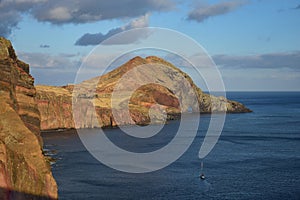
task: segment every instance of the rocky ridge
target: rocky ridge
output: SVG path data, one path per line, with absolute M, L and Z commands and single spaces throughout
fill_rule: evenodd
M 0 199 L 57 199 L 57 186 L 51 172 L 49 164 L 46 161 L 42 151 L 42 140 L 40 136 L 40 114 L 35 100 L 36 92 L 34 85 L 34 79 L 29 73 L 29 65 L 17 59 L 15 52 L 10 42 L 4 38 L 0 37 L 0 93 L 1 97 L 0 102 L 0 189 Z

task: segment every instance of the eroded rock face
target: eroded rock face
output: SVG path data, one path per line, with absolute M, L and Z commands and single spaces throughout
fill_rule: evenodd
M 37 92 L 36 100 L 38 104 L 38 108 L 41 114 L 41 129 L 44 130 L 49 129 L 53 129 L 74 128 L 74 123 L 72 113 L 72 94 L 70 90 L 61 87 L 47 86 L 36 86 Z
M 18 59 L 10 42 L 4 38 L 0 37 L 0 127 L 0 199 L 57 199 L 57 185 L 51 173 L 50 167 L 43 156 L 42 149 L 42 141 L 40 135 L 40 114 L 35 99 L 36 91 L 33 85 L 34 81 L 33 77 L 29 74 L 29 66 Z
M 3 38 L 0 38 L 1 51 L 0 52 L 0 78 L 0 82 L 1 98 L 6 100 L 15 110 L 19 115 L 23 121 L 26 127 L 36 134 L 40 141 L 40 116 L 38 108 L 34 98 L 36 91 L 33 84 L 35 79 L 29 74 L 29 65 L 19 60 L 18 60 L 11 43 Z
M 102 76 L 85 81 L 78 85 L 60 87 L 44 86 L 37 86 L 37 96 L 38 106 L 41 113 L 41 125 L 42 129 L 74 128 L 86 128 L 133 124 L 145 125 L 150 123 L 149 111 L 156 113 L 156 105 L 158 105 L 166 111 L 167 119 L 175 119 L 183 112 L 188 112 L 190 108 L 194 112 L 208 113 L 217 112 L 228 112 L 232 113 L 239 112 L 252 112 L 243 105 L 237 102 L 228 100 L 223 97 L 215 97 L 202 92 L 193 82 L 189 76 L 168 62 L 160 58 L 152 56 L 146 58 L 136 57 L 130 60 L 126 63 L 118 68 Z M 143 77 L 143 81 L 154 82 L 137 88 L 129 98 L 124 98 L 122 93 L 127 94 L 135 87 L 137 83 L 134 79 L 120 85 L 117 94 L 118 104 L 112 109 L 119 110 L 112 115 L 111 98 L 118 82 L 125 74 L 130 72 L 137 77 Z M 193 96 L 194 93 L 197 98 L 184 98 L 180 104 L 177 96 Z M 72 91 L 75 98 L 74 105 L 77 108 L 74 113 L 72 109 Z M 126 108 L 128 104 L 130 112 L 130 117 L 126 113 Z M 156 117 L 155 122 L 160 123 L 162 117 Z M 76 125 L 74 122 L 72 112 L 75 117 Z M 143 64 L 144 68 L 138 68 Z M 118 118 L 118 123 L 115 122 Z

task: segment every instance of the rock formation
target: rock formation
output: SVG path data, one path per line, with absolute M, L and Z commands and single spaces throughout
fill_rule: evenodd
M 37 91 L 37 95 L 36 97 L 38 105 L 38 109 L 40 110 L 41 114 L 41 130 L 58 129 L 64 129 L 74 128 L 74 125 L 72 113 L 72 92 L 69 90 L 63 87 L 46 86 L 38 85 L 36 87 Z
M 41 115 L 41 126 L 42 130 L 50 129 L 69 128 L 83 128 L 96 127 L 115 126 L 118 118 L 118 125 L 134 124 L 145 125 L 150 123 L 150 118 L 149 113 L 160 113 L 159 109 L 164 109 L 169 120 L 176 118 L 183 112 L 188 112 L 190 108 L 194 112 L 208 113 L 217 112 L 227 112 L 231 113 L 242 112 L 252 112 L 243 105 L 237 102 L 228 100 L 223 97 L 217 97 L 204 93 L 196 86 L 188 75 L 177 68 L 170 63 L 160 58 L 154 56 L 150 56 L 146 58 L 136 57 L 121 66 L 106 74 L 83 82 L 78 85 L 72 85 L 60 87 L 48 86 L 37 86 L 37 99 L 38 105 Z M 142 77 L 144 81 L 150 81 L 154 82 L 137 88 L 129 98 L 123 98 L 121 93 L 128 94 L 130 89 L 135 87 L 136 80 L 128 81 L 119 87 L 118 97 L 119 101 L 117 106 L 111 106 L 112 94 L 118 83 L 129 71 L 133 72 L 137 77 Z M 188 98 L 181 105 L 177 97 L 180 96 L 189 96 L 194 92 L 196 95 L 196 99 Z M 74 99 L 76 97 L 75 106 L 80 107 L 74 114 L 72 108 L 72 91 Z M 154 121 L 161 122 L 163 117 L 156 114 L 154 114 Z M 78 120 L 75 126 L 72 113 Z M 112 114 L 112 109 L 119 109 L 117 113 Z M 126 115 L 126 108 L 129 108 L 130 116 Z M 143 65 L 148 66 L 143 68 L 138 67 Z M 172 87 L 174 91 L 168 89 Z
M 46 161 L 42 151 L 42 141 L 40 135 L 40 114 L 35 99 L 36 91 L 34 85 L 34 79 L 29 73 L 29 66 L 18 59 L 10 42 L 0 36 L 0 101 L 0 199 L 57 199 L 57 186 L 51 172 L 49 164 Z

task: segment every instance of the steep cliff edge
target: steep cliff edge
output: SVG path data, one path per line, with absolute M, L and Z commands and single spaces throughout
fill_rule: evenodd
M 72 113 L 72 91 L 62 87 L 38 85 L 37 87 L 36 85 L 37 93 L 36 99 L 38 104 L 38 108 L 41 113 L 41 130 L 58 129 L 67 129 L 74 128 L 74 123 Z
M 57 186 L 51 172 L 49 164 L 46 161 L 42 151 L 42 141 L 40 135 L 40 114 L 35 99 L 36 91 L 33 85 L 34 81 L 33 77 L 29 74 L 29 66 L 18 59 L 10 42 L 4 38 L 0 37 L 0 127 L 0 199 L 57 199 Z
M 217 97 L 204 93 L 196 86 L 188 75 L 170 63 L 160 58 L 154 56 L 150 56 L 145 58 L 135 57 L 124 64 L 103 76 L 84 81 L 78 85 L 72 85 L 60 87 L 48 86 L 37 86 L 37 99 L 38 105 L 41 115 L 41 126 L 42 130 L 50 129 L 69 128 L 79 128 L 96 127 L 115 126 L 116 122 L 115 118 L 120 118 L 118 125 L 135 124 L 145 125 L 150 123 L 149 111 L 154 112 L 158 111 L 154 105 L 159 105 L 166 110 L 167 119 L 172 119 L 176 118 L 183 112 L 188 112 L 190 108 L 194 112 L 208 113 L 217 112 L 239 113 L 251 111 L 242 104 L 235 101 L 231 101 L 223 97 Z M 152 80 L 153 83 L 144 85 L 133 92 L 129 100 L 120 96 L 118 107 L 125 107 L 113 117 L 111 105 L 112 94 L 118 83 L 126 73 L 132 71 L 136 77 L 142 77 L 145 82 Z M 82 119 L 79 123 L 74 124 L 72 112 L 72 92 L 77 98 L 77 102 L 81 110 L 74 114 L 76 117 Z M 118 88 L 125 94 L 129 93 L 130 88 L 135 88 L 136 80 L 129 80 Z M 190 106 L 189 108 L 183 104 L 181 109 L 177 96 L 187 95 L 188 96 L 194 92 L 197 95 L 196 99 L 187 99 L 185 103 Z M 126 114 L 126 106 L 128 105 L 130 112 L 130 118 Z M 95 107 L 97 122 L 93 116 L 93 111 Z M 156 120 L 159 124 L 161 120 L 160 115 L 154 115 L 158 116 Z M 177 97 L 169 88 L 174 88 Z M 143 69 L 138 67 L 144 65 Z M 76 92 L 72 91 L 75 87 Z M 182 79 L 186 79 L 185 83 Z

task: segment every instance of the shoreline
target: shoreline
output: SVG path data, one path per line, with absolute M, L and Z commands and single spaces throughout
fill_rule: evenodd
M 59 132 L 74 131 L 84 129 L 98 128 L 105 129 L 113 129 L 121 127 L 132 127 L 136 125 L 139 126 L 158 125 L 160 125 L 164 123 L 154 123 L 150 124 L 148 123 L 144 123 L 142 124 L 127 124 L 111 126 L 112 125 L 100 127 L 94 127 L 78 128 L 72 127 L 74 128 L 67 128 L 49 129 L 41 129 L 41 133 Z M 181 115 L 189 115 L 198 114 L 195 112 L 191 113 L 177 114 L 170 115 L 173 117 L 171 118 L 168 117 L 168 118 L 164 124 L 166 124 L 165 125 L 172 121 L 180 121 L 181 119 Z M 206 112 L 200 113 L 200 115 L 204 116 L 209 116 L 213 114 L 218 114 L 216 115 L 223 114 L 224 114 L 224 112 L 216 112 L 212 113 Z M 242 112 L 244 113 L 238 112 L 226 112 L 226 114 L 232 115 L 241 114 L 251 113 L 255 112 L 249 109 L 249 112 Z

